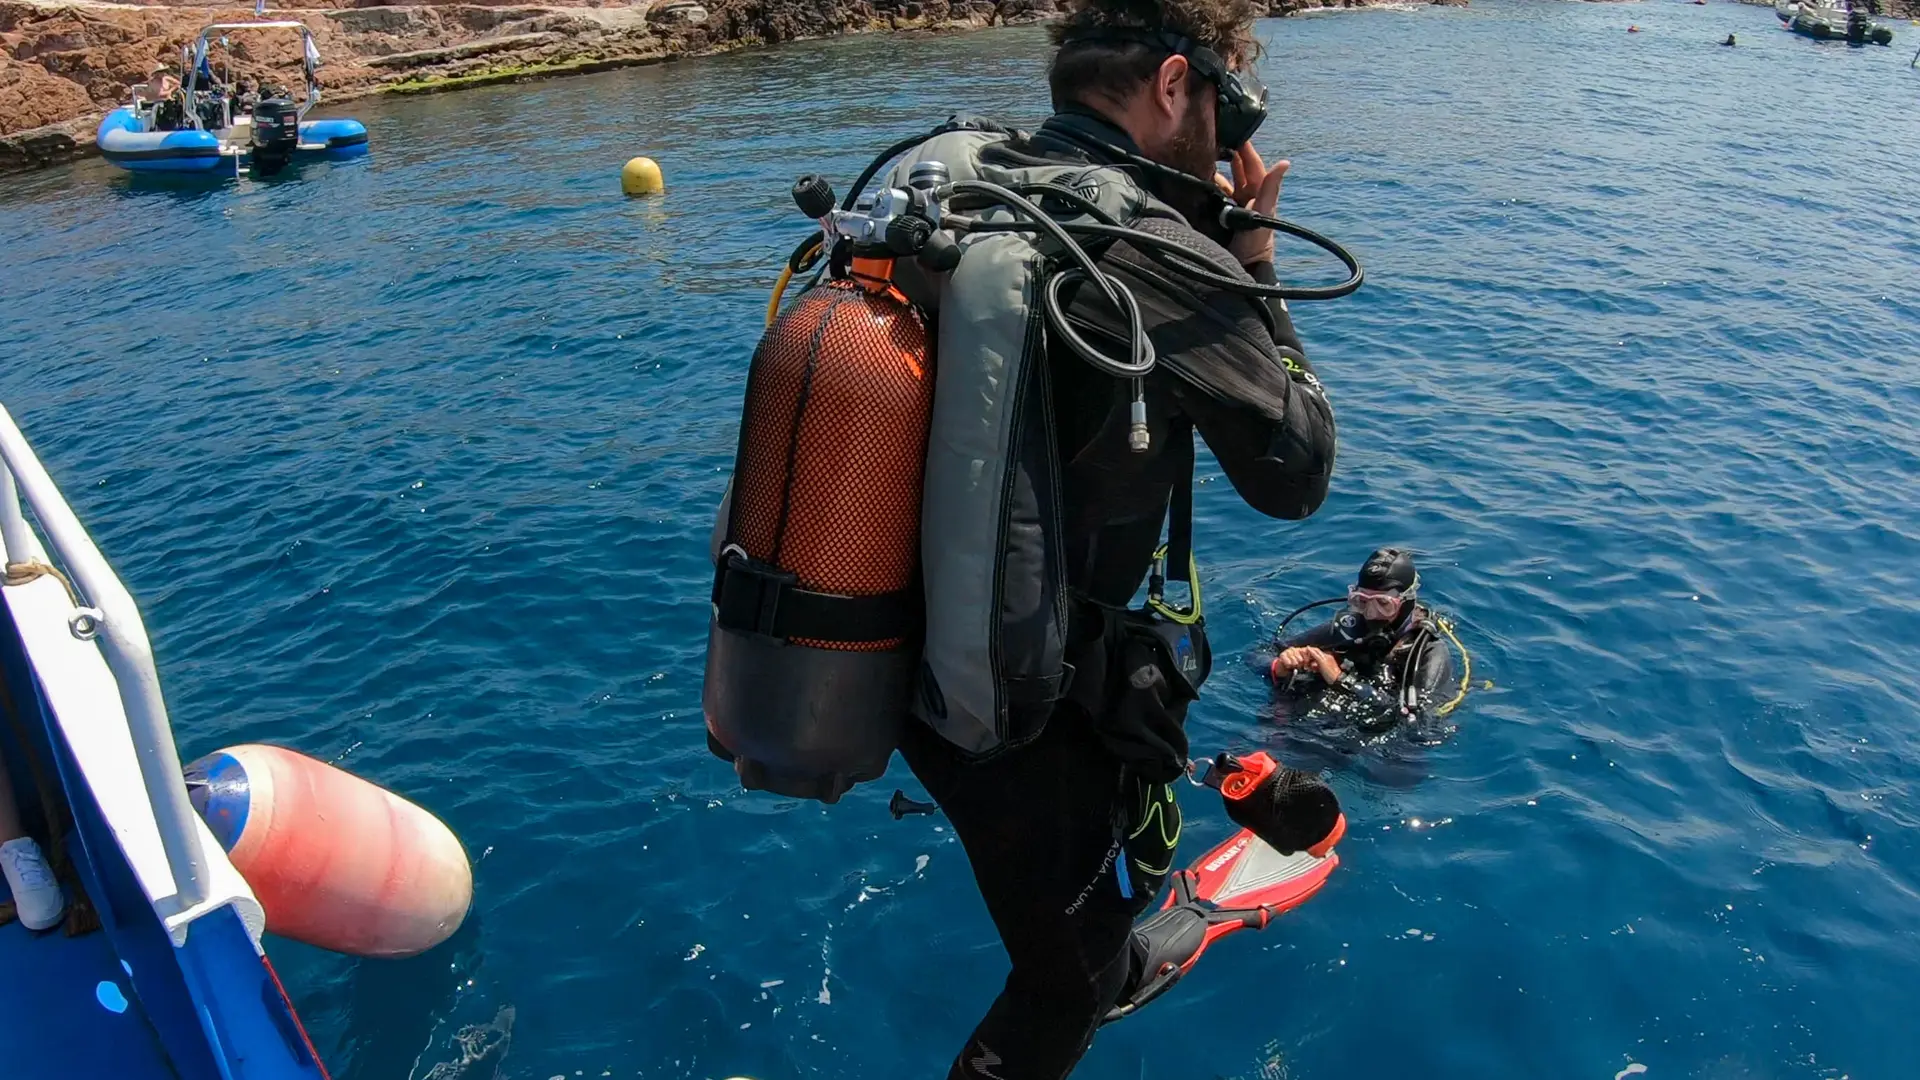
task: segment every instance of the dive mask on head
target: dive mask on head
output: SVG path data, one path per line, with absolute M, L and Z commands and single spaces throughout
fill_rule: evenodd
M 1123 28 L 1101 28 L 1068 38 L 1063 45 L 1106 41 L 1136 43 L 1162 48 L 1186 58 L 1193 71 L 1211 83 L 1216 88 L 1215 133 L 1219 157 L 1224 160 L 1249 141 L 1267 117 L 1268 89 L 1251 70 L 1243 74 L 1234 72 L 1218 54 L 1182 35 L 1166 31 Z

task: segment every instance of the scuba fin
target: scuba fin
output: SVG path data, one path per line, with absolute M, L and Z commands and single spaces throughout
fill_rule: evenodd
M 1332 848 L 1345 833 L 1344 817 L 1338 818 L 1334 831 L 1316 848 L 1285 856 L 1244 828 L 1170 880 L 1170 895 L 1162 910 L 1140 923 L 1133 931 L 1128 988 L 1102 1022 L 1109 1023 L 1129 1015 L 1179 982 L 1214 942 L 1241 929 L 1264 929 L 1275 917 L 1304 903 L 1322 887 L 1340 861 Z
M 1261 751 L 1238 758 L 1223 753 L 1212 762 L 1198 782 L 1220 790 L 1230 817 L 1243 828 L 1188 868 L 1173 875 L 1166 906 L 1134 928 L 1128 987 L 1103 1022 L 1126 1017 L 1173 986 L 1215 941 L 1240 929 L 1263 929 L 1278 915 L 1297 907 L 1315 894 L 1339 864 L 1333 849 L 1344 836 L 1347 824 L 1331 791 L 1316 777 L 1281 766 Z

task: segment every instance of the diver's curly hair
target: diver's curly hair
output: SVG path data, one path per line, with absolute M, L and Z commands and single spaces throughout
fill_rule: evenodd
M 1050 25 L 1050 35 L 1058 49 L 1049 69 L 1049 82 L 1055 108 L 1090 98 L 1124 101 L 1155 72 L 1170 52 L 1140 43 L 1101 41 L 1069 41 L 1089 32 L 1105 29 L 1163 30 L 1184 36 L 1213 51 L 1234 66 L 1253 62 L 1260 50 L 1251 28 L 1264 9 L 1253 0 L 1069 0 L 1063 5 L 1064 17 Z

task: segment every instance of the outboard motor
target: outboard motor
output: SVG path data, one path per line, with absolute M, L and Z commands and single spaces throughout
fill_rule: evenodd
M 1862 45 L 1866 43 L 1870 24 L 1867 12 L 1850 4 L 1846 4 L 1847 10 L 1845 33 L 1846 39 L 1852 45 Z
M 298 140 L 299 113 L 295 103 L 285 98 L 270 98 L 258 102 L 253 113 L 251 140 L 252 170 L 259 175 L 272 175 L 282 170 L 290 162 Z

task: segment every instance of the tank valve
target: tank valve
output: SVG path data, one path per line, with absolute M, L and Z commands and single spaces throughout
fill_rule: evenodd
M 887 248 L 898 256 L 910 256 L 919 254 L 927 245 L 934 232 L 933 224 L 923 217 L 909 215 L 896 217 L 887 223 L 884 238 Z
M 942 162 L 935 160 L 921 161 L 912 166 L 908 173 L 907 186 L 912 189 L 932 191 L 949 182 L 950 174 L 948 167 Z
M 816 220 L 826 217 L 835 207 L 836 199 L 834 190 L 827 180 L 817 174 L 806 174 L 796 180 L 792 189 L 792 196 L 799 209 L 808 217 Z
M 928 270 L 935 273 L 943 273 L 953 271 L 961 260 L 963 250 L 955 239 L 945 231 L 936 230 L 928 238 L 919 255 L 919 263 Z

